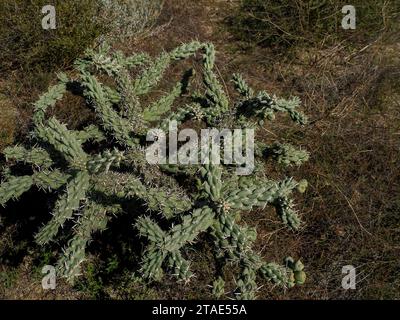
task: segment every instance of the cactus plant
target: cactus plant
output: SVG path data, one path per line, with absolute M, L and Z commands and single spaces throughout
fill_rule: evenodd
M 297 108 L 301 102 L 297 99 L 281 99 L 263 92 L 255 93 L 239 74 L 232 79 L 239 95 L 238 102 L 232 103 L 214 72 L 215 50 L 212 44 L 194 41 L 180 46 L 153 59 L 142 52 L 128 57 L 104 44 L 96 50 L 88 50 L 83 58 L 76 60 L 75 71 L 70 76 L 60 73 L 58 83 L 50 88 L 35 104 L 30 146 L 17 145 L 5 149 L 4 154 L 8 162 L 0 189 L 0 204 L 5 205 L 9 200 L 16 199 L 34 185 L 45 191 L 50 190 L 57 191 L 59 195 L 49 220 L 35 235 L 36 242 L 41 246 L 57 239 L 60 229 L 72 225 L 67 244 L 58 262 L 58 273 L 72 282 L 81 272 L 80 267 L 85 258 L 85 252 L 93 233 L 106 229 L 109 220 L 117 218 L 125 210 L 121 202 L 140 199 L 149 210 L 137 218 L 134 228 L 147 244 L 139 272 L 143 278 L 158 281 L 166 271 L 187 284 L 193 275 L 183 249 L 198 239 L 200 234 L 208 234 L 214 249 L 214 255 L 222 267 L 232 265 L 239 267 L 234 294 L 237 298 L 252 299 L 256 297 L 258 277 L 289 288 L 305 281 L 305 275 L 302 263 L 288 257 L 282 265 L 266 261 L 251 248 L 257 237 L 257 231 L 238 221 L 239 214 L 256 208 L 275 207 L 281 221 L 294 231 L 300 228 L 301 222 L 290 195 L 295 188 L 304 191 L 307 183 L 289 178 L 278 181 L 265 178 L 261 165 L 269 156 L 282 165 L 300 164 L 308 159 L 308 153 L 285 144 L 257 145 L 257 171 L 251 176 L 236 176 L 233 165 L 209 164 L 190 166 L 166 164 L 154 165 L 146 162 L 144 137 L 151 127 L 167 128 L 168 121 L 174 120 L 181 124 L 190 119 L 220 128 L 258 128 L 266 121 L 273 120 L 277 112 L 287 113 L 294 122 L 303 125 L 308 120 Z M 80 130 L 70 130 L 47 112 L 62 98 L 67 90 L 85 98 L 86 104 L 97 116 L 95 122 Z M 202 60 L 202 84 L 196 91 L 191 89 L 188 77 L 171 85 L 171 90 L 151 103 L 147 97 L 159 83 L 170 65 L 189 58 Z M 213 283 L 213 292 L 216 297 L 224 297 L 226 290 L 222 272 Z M 18 175 L 13 166 L 17 161 L 31 168 L 32 175 Z M 197 182 L 185 184 L 176 179 L 177 174 L 186 176 L 187 181 Z M 190 189 L 187 184 L 196 186 L 197 193 Z M 180 107 L 177 102 L 184 101 Z

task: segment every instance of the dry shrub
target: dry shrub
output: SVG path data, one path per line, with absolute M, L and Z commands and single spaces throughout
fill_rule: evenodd
M 363 43 L 378 35 L 383 31 L 394 32 L 398 29 L 397 21 L 400 11 L 400 5 L 398 1 L 376 0 L 354 0 L 350 4 L 356 7 L 356 30 L 344 30 L 341 25 L 343 16 L 342 7 L 349 4 L 347 0 L 340 0 L 241 0 L 235 14 L 226 20 L 231 31 L 237 38 L 253 45 L 274 46 L 285 48 L 294 44 L 304 44 L 313 45 L 319 42 L 332 44 L 339 40 L 349 40 L 349 43 L 359 42 Z
M 101 20 L 105 23 L 109 25 L 109 31 L 108 36 L 115 39 L 120 39 L 126 37 L 138 36 L 139 35 L 144 34 L 153 27 L 163 7 L 163 0 L 154 0 L 150 1 L 146 0 L 99 0 L 102 7 Z
M 28 69 L 52 70 L 57 67 L 64 67 L 68 65 L 85 49 L 92 44 L 95 39 L 104 32 L 106 27 L 93 17 L 98 16 L 99 8 L 97 1 L 87 0 L 72 0 L 67 1 L 53 0 L 34 0 L 28 2 L 24 0 L 1 0 L 0 5 L 0 40 L 2 44 L 0 48 L 1 69 L 5 70 L 14 69 Z M 43 30 L 42 25 L 42 19 L 45 15 L 41 13 L 42 7 L 49 4 L 56 6 L 56 14 L 57 28 L 53 30 Z
M 0 58 L 2 62 L 0 70 L 30 69 L 51 71 L 55 69 L 68 67 L 86 48 L 94 44 L 95 40 L 108 35 L 113 38 L 120 38 L 124 36 L 134 36 L 146 32 L 155 22 L 161 10 L 163 1 L 159 0 L 150 1 L 142 0 L 37 0 L 28 1 L 22 0 L 1 0 L 0 5 Z M 42 19 L 45 15 L 40 12 L 45 5 L 54 5 L 56 9 L 56 30 L 43 30 L 42 25 Z

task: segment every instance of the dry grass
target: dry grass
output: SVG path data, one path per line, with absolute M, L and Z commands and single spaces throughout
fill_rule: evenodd
M 163 6 L 163 0 L 155 0 L 151 1 L 143 0 L 99 0 L 100 4 L 102 4 L 101 17 L 103 22 L 109 25 L 109 32 L 107 35 L 110 39 L 119 40 L 123 40 L 128 37 L 142 37 L 150 32 L 152 28 L 155 24 L 159 16 Z
M 33 0 L 28 2 L 23 0 L 2 0 L 0 4 L 0 39 L 1 43 L 0 52 L 1 64 L 0 71 L 20 70 L 24 72 L 51 71 L 67 67 L 100 35 L 107 30 L 108 25 L 97 19 L 99 10 L 98 2 L 90 0 L 70 1 L 58 1 Z M 55 30 L 43 30 L 41 21 L 44 16 L 41 12 L 42 7 L 49 4 L 55 6 L 57 26 Z
M 278 51 L 287 51 L 294 46 L 313 46 L 320 45 L 331 46 L 340 41 L 346 42 L 349 47 L 355 43 L 359 44 L 368 43 L 385 31 L 399 31 L 397 20 L 400 13 L 400 7 L 398 2 L 393 0 L 354 0 L 350 3 L 356 8 L 356 30 L 343 30 L 341 26 L 342 16 L 342 7 L 349 4 L 346 0 L 327 0 L 323 1 L 305 0 L 273 0 L 269 1 L 259 0 L 234 0 L 238 7 L 226 19 L 227 24 L 237 40 L 241 41 L 246 46 L 263 46 L 272 47 Z
M 13 143 L 16 131 L 17 110 L 16 109 L 9 100 L 1 96 L 0 97 L 0 152 L 7 146 Z

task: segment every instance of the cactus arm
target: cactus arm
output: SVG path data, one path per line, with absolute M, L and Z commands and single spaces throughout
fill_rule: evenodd
M 295 230 L 299 229 L 301 225 L 301 221 L 295 209 L 294 211 L 294 206 L 293 201 L 286 198 L 279 198 L 275 203 L 276 210 L 278 215 L 281 219 L 281 221 L 291 229 Z
M 213 284 L 212 293 L 215 298 L 219 299 L 225 295 L 225 282 L 224 280 L 221 276 L 214 280 Z
M 183 246 L 188 243 L 193 242 L 200 233 L 208 229 L 212 225 L 215 214 L 211 208 L 206 206 L 194 210 L 192 214 L 184 216 L 182 219 L 182 223 L 177 225 L 172 228 L 168 234 L 165 239 L 165 243 L 163 246 L 164 250 L 171 252 L 178 250 Z
M 89 141 L 100 142 L 104 141 L 106 138 L 102 131 L 96 126 L 94 125 L 90 125 L 80 131 L 75 131 L 74 134 L 76 139 L 82 144 Z
M 202 187 L 208 196 L 211 201 L 215 203 L 218 203 L 221 197 L 222 182 L 221 179 L 222 171 L 220 165 L 205 164 L 200 170 L 200 174 L 202 175 L 203 183 Z
M 280 286 L 290 288 L 294 286 L 294 282 L 293 273 L 290 269 L 275 263 L 264 263 L 259 270 L 259 273 L 264 279 Z
M 158 281 L 162 279 L 163 274 L 162 265 L 167 255 L 167 253 L 163 251 L 158 248 L 153 244 L 149 246 L 143 254 L 141 265 L 140 272 L 145 279 L 149 279 Z
M 67 281 L 72 282 L 75 278 L 81 274 L 81 265 L 85 258 L 85 252 L 93 233 L 105 230 L 110 217 L 107 214 L 107 208 L 101 206 L 97 204 L 92 203 L 87 206 L 78 220 L 74 232 L 74 236 L 70 240 L 66 249 L 64 249 L 63 255 L 57 263 L 57 268 L 60 274 L 67 279 Z
M 242 227 L 235 223 L 233 215 L 221 214 L 215 221 L 212 227 L 212 234 L 214 238 L 214 242 L 217 249 L 217 257 L 224 257 L 230 260 L 241 260 L 244 253 L 249 252 L 251 245 L 254 241 L 256 237 L 256 231 Z
M 142 109 L 138 96 L 132 91 L 133 81 L 128 71 L 129 70 L 122 70 L 118 76 L 116 76 L 117 89 L 121 97 L 121 101 L 119 103 L 120 115 L 127 118 L 131 125 L 133 131 L 137 134 L 144 135 L 147 131 L 147 123 L 143 120 Z
M 165 71 L 171 62 L 171 58 L 168 53 L 164 53 L 152 63 L 148 69 L 145 69 L 141 76 L 136 79 L 133 85 L 133 89 L 132 91 L 134 95 L 138 96 L 143 95 L 149 92 L 161 79 Z
M 261 91 L 254 97 L 245 100 L 240 102 L 238 106 L 238 116 L 243 115 L 247 117 L 255 116 L 259 120 L 259 124 L 263 124 L 264 119 L 273 120 L 275 119 L 275 112 L 283 112 L 289 114 L 289 115 L 293 121 L 301 125 L 307 124 L 307 117 L 301 112 L 296 110 L 301 103 L 300 99 L 296 97 L 289 99 L 278 98 L 274 96 L 270 96 L 267 92 Z
M 133 93 L 138 96 L 143 95 L 149 92 L 154 86 L 158 84 L 165 72 L 165 71 L 172 61 L 177 61 L 185 59 L 193 55 L 200 49 L 204 46 L 200 42 L 195 41 L 187 44 L 183 44 L 169 53 L 164 53 L 153 62 L 148 69 L 145 70 L 140 77 L 136 79 L 133 88 Z
M 132 68 L 132 67 L 144 65 L 149 63 L 151 59 L 149 55 L 145 53 L 140 53 L 133 55 L 122 60 L 121 63 L 127 68 Z
M 252 210 L 254 206 L 265 207 L 268 203 L 272 203 L 275 199 L 275 196 L 279 188 L 277 183 L 273 181 L 267 181 L 263 183 L 254 183 L 248 184 L 242 183 L 239 189 L 229 192 L 225 197 L 225 201 L 228 207 L 232 209 L 243 210 Z
M 124 67 L 123 62 L 123 56 L 119 54 L 120 59 L 115 59 L 114 57 L 110 57 L 109 53 L 111 48 L 109 44 L 103 43 L 98 49 L 97 51 L 89 49 L 85 52 L 85 57 L 83 62 L 81 59 L 80 63 L 84 65 L 85 67 L 92 66 L 96 69 L 102 71 L 110 76 L 114 75 L 119 74 Z
M 102 153 L 92 157 L 87 163 L 87 167 L 88 171 L 92 174 L 97 174 L 101 172 L 105 172 L 107 173 L 112 165 L 118 167 L 119 167 L 120 163 L 124 158 L 124 153 L 116 149 L 112 150 L 107 150 Z
M 44 121 L 46 111 L 49 107 L 53 107 L 56 103 L 58 101 L 62 98 L 67 89 L 67 79 L 63 80 L 65 81 L 60 81 L 60 83 L 49 88 L 49 90 L 39 98 L 39 99 L 34 105 L 34 110 L 33 121 L 35 125 L 38 125 Z
M 183 44 L 171 51 L 170 56 L 173 60 L 177 61 L 189 58 L 191 56 L 195 55 L 197 51 L 203 48 L 204 48 L 205 44 L 203 44 L 197 41 L 192 41 L 192 42 L 185 44 Z
M 90 99 L 93 103 L 96 111 L 101 121 L 103 127 L 106 131 L 111 133 L 117 140 L 121 145 L 128 146 L 133 146 L 134 143 L 131 137 L 132 128 L 129 121 L 119 116 L 117 112 L 113 109 L 108 100 L 105 93 L 97 79 L 94 76 L 87 73 L 82 73 L 82 80 L 84 84 L 87 89 L 85 92 L 86 97 Z
M 72 218 L 74 211 L 79 209 L 81 200 L 85 198 L 86 192 L 89 187 L 89 176 L 86 172 L 82 171 L 77 173 L 75 177 L 69 182 L 66 188 L 66 192 L 62 195 L 60 197 L 55 206 L 52 219 L 35 235 L 35 239 L 38 244 L 43 245 L 48 243 L 54 239 L 58 232 L 59 228 L 63 226 L 66 221 Z
M 14 199 L 18 199 L 20 196 L 31 188 L 34 182 L 32 176 L 21 176 L 17 177 L 11 177 L 0 185 L 0 205 L 4 206 L 9 200 Z
M 171 218 L 179 213 L 184 212 L 188 210 L 192 207 L 192 203 L 190 199 L 183 194 L 181 190 L 171 190 L 167 188 L 147 188 L 137 180 L 138 181 L 132 181 L 127 187 L 127 197 L 133 195 L 143 200 L 151 210 L 162 212 L 167 219 Z
M 111 47 L 107 43 L 103 43 L 97 51 L 90 49 L 85 52 L 85 61 L 80 60 L 80 63 L 87 66 L 92 65 L 98 70 L 102 71 L 110 76 L 114 75 L 118 75 L 122 70 L 126 68 L 130 68 L 148 63 L 150 60 L 149 54 L 141 53 L 135 54 L 131 56 L 127 57 L 120 51 L 116 51 L 110 58 L 110 51 Z
M 259 274 L 265 279 L 279 285 L 286 287 L 290 287 L 294 286 L 293 273 L 290 268 L 280 266 L 275 263 L 264 263 L 260 257 L 252 251 L 251 246 L 256 238 L 256 234 L 255 230 L 242 227 L 236 224 L 232 215 L 221 215 L 216 220 L 212 227 L 212 235 L 214 236 L 218 257 L 222 257 L 241 266 L 240 276 L 237 282 L 236 299 L 254 299 L 257 290 L 256 279 L 256 275 Z
M 252 88 L 250 88 L 250 87 L 240 74 L 234 74 L 233 77 L 232 81 L 234 84 L 236 91 L 242 96 L 247 99 L 249 99 L 253 97 L 254 96 L 254 92 Z
M 182 254 L 178 251 L 175 251 L 168 254 L 168 267 L 171 271 L 171 274 L 177 278 L 180 281 L 188 282 L 193 275 L 193 274 L 190 270 L 190 264 L 187 260 L 183 258 Z
M 104 86 L 104 91 L 106 95 L 107 99 L 112 105 L 116 105 L 120 103 L 123 99 L 122 95 L 116 90 L 112 88 L 105 85 Z
M 180 190 L 165 187 L 163 188 L 156 188 L 146 187 L 139 179 L 128 174 L 123 174 L 112 172 L 110 172 L 106 175 L 99 175 L 95 184 L 95 189 L 106 194 L 114 195 L 127 198 L 127 199 L 138 198 L 145 202 L 148 208 L 157 212 L 162 212 L 168 220 L 177 214 L 189 210 L 192 206 L 192 201 Z
M 225 201 L 228 207 L 232 209 L 250 210 L 254 207 L 264 207 L 268 204 L 271 204 L 279 198 L 289 196 L 293 189 L 297 187 L 297 182 L 292 179 L 288 179 L 281 182 L 277 182 L 272 180 L 262 180 L 254 181 L 246 179 L 242 179 L 239 183 L 239 188 L 236 190 L 228 192 L 225 196 Z
M 87 156 L 83 150 L 81 145 L 72 132 L 67 129 L 65 125 L 60 123 L 57 119 L 53 118 L 48 121 L 46 128 L 44 125 L 40 125 L 36 128 L 36 132 L 38 136 L 44 141 L 50 143 L 57 151 L 61 153 L 70 164 L 72 168 L 82 168 L 87 159 Z
M 275 110 L 280 111 L 287 112 L 292 120 L 293 121 L 298 124 L 303 125 L 307 124 L 308 120 L 306 116 L 302 112 L 295 110 L 300 106 L 301 102 L 301 100 L 297 97 L 295 97 L 288 100 L 286 99 L 276 99 L 276 105 Z
M 44 149 L 37 147 L 31 148 L 33 149 L 27 150 L 25 147 L 18 145 L 12 147 L 8 147 L 4 149 L 3 153 L 7 161 L 12 160 L 25 163 L 25 164 L 29 164 L 33 165 L 37 167 L 48 168 L 53 164 L 53 162 L 48 152 Z
M 170 122 L 172 121 L 176 121 L 178 125 L 182 123 L 188 118 L 191 113 L 191 110 L 186 107 L 181 107 L 174 111 L 169 115 L 169 116 L 162 120 L 160 124 L 159 125 L 160 129 L 165 130 L 163 131 L 168 131 Z
M 139 231 L 139 235 L 142 237 L 146 237 L 150 241 L 154 243 L 162 243 L 164 240 L 166 235 L 164 231 L 150 218 L 146 216 L 144 218 L 143 216 L 138 218 L 138 220 L 135 225 L 137 230 Z
M 256 296 L 255 294 L 258 288 L 257 287 L 256 279 L 257 275 L 256 270 L 255 270 L 250 267 L 246 266 L 242 268 L 240 277 L 236 284 L 237 285 L 236 294 L 236 298 L 239 300 L 253 300 L 257 297 Z
M 45 170 L 38 172 L 36 172 L 33 176 L 33 180 L 35 184 L 39 189 L 46 190 L 57 190 L 67 183 L 70 178 L 70 175 L 62 173 L 62 172 L 56 169 L 54 170 Z
M 269 180 L 252 181 L 244 179 L 241 182 L 239 189 L 234 190 L 228 189 L 225 196 L 225 200 L 226 205 L 229 209 L 244 210 L 251 210 L 255 207 L 264 207 L 269 204 L 273 205 L 276 207 L 278 215 L 281 219 L 283 223 L 293 230 L 299 229 L 301 222 L 296 212 L 293 208 L 293 202 L 289 198 L 290 194 L 299 184 L 291 178 L 280 182 Z
M 213 222 L 214 217 L 214 213 L 212 209 L 207 206 L 194 210 L 192 214 L 184 216 L 181 223 L 171 228 L 166 235 L 161 229 L 148 219 L 141 219 L 137 226 L 141 234 L 147 237 L 151 241 L 144 255 L 141 271 L 144 277 L 156 280 L 160 280 L 163 274 L 162 269 L 163 263 L 168 256 L 169 258 L 167 262 L 170 269 L 172 269 L 174 274 L 183 280 L 188 280 L 191 275 L 188 262 L 184 260 L 179 251 L 183 246 L 194 241 L 197 236 L 209 228 Z
M 3 182 L 0 186 L 0 205 L 4 205 L 11 199 L 17 199 L 34 185 L 38 186 L 40 189 L 44 189 L 56 190 L 62 187 L 67 181 L 68 175 L 63 174 L 57 170 L 50 171 L 44 171 L 38 172 L 31 176 L 23 176 L 15 177 L 11 176 L 7 181 Z
M 182 92 L 182 84 L 179 82 L 172 90 L 170 93 L 164 96 L 157 101 L 152 104 L 147 108 L 143 112 L 143 120 L 150 122 L 160 120 L 161 116 L 171 110 L 171 108 L 176 98 L 180 96 Z
M 298 149 L 293 146 L 289 144 L 274 143 L 274 144 L 270 146 L 266 146 L 262 147 L 261 154 L 268 156 L 270 156 L 280 164 L 286 166 L 290 166 L 295 165 L 299 166 L 308 161 L 309 159 L 309 154 L 306 150 Z
M 204 70 L 203 81 L 206 87 L 206 93 L 205 95 L 209 105 L 204 111 L 206 114 L 207 123 L 211 123 L 223 113 L 229 110 L 229 102 L 220 83 L 219 83 L 215 74 L 213 71 L 215 59 L 215 50 L 213 44 L 207 44 L 205 47 L 205 51 L 203 60 Z
M 176 190 L 173 192 L 182 193 L 181 187 L 180 187 L 178 182 L 171 176 L 166 174 L 162 171 L 164 167 L 162 165 L 158 166 L 154 165 L 149 165 L 145 156 L 146 150 L 143 148 L 139 147 L 137 148 L 133 148 L 126 152 L 121 165 L 125 168 L 129 168 L 133 174 L 137 175 L 138 177 L 142 178 L 144 185 L 155 185 L 159 186 L 163 188 L 168 188 L 171 190 Z M 188 168 L 185 166 L 181 166 L 185 169 Z M 192 170 L 193 174 L 196 172 Z

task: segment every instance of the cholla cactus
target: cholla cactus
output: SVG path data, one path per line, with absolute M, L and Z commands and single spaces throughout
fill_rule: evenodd
M 60 193 L 48 223 L 39 230 L 35 237 L 38 244 L 43 245 L 55 240 L 67 221 L 73 222 L 69 240 L 58 263 L 59 273 L 71 281 L 80 274 L 80 267 L 85 258 L 85 251 L 93 233 L 105 230 L 108 222 L 123 212 L 122 201 L 139 198 L 148 207 L 148 212 L 138 217 L 134 227 L 148 244 L 139 271 L 148 280 L 160 280 L 166 270 L 180 281 L 189 282 L 193 274 L 183 249 L 198 239 L 200 234 L 207 233 L 213 244 L 215 258 L 227 265 L 236 265 L 241 269 L 236 279 L 237 288 L 234 292 L 237 298 L 252 299 L 256 297 L 258 277 L 288 288 L 305 281 L 302 262 L 290 258 L 282 265 L 266 261 L 251 248 L 257 237 L 256 230 L 236 221 L 240 213 L 269 205 L 275 208 L 280 219 L 289 229 L 297 230 L 302 225 L 290 195 L 295 189 L 304 191 L 306 184 L 287 177 L 283 181 L 268 180 L 260 169 L 253 176 L 239 177 L 234 174 L 235 166 L 207 164 L 196 167 L 173 165 L 151 165 L 146 162 L 144 138 L 150 127 L 166 128 L 171 119 L 181 124 L 189 119 L 220 127 L 259 127 L 266 119 L 273 120 L 277 112 L 286 112 L 295 123 L 306 124 L 306 117 L 297 110 L 299 99 L 286 100 L 271 96 L 264 92 L 255 94 L 239 74 L 232 79 L 240 97 L 237 103 L 230 102 L 214 71 L 215 51 L 213 44 L 194 42 L 181 46 L 154 59 L 145 54 L 136 54 L 127 58 L 120 52 L 112 52 L 109 46 L 103 45 L 97 50 L 88 50 L 84 58 L 78 60 L 75 65 L 76 73 L 70 78 L 64 74 L 59 75 L 59 83 L 50 88 L 35 105 L 31 146 L 8 147 L 4 153 L 8 161 L 7 172 L 0 187 L 0 204 L 5 205 L 7 201 L 17 198 L 34 185 L 45 191 L 54 190 Z M 188 78 L 173 84 L 170 91 L 154 102 L 143 99 L 161 80 L 170 63 L 202 56 L 202 87 L 188 96 Z M 97 116 L 97 121 L 75 132 L 53 117 L 47 118 L 47 110 L 54 107 L 68 90 L 84 97 Z M 269 155 L 283 165 L 300 164 L 308 158 L 308 153 L 287 145 L 273 144 L 269 146 L 260 142 L 257 162 L 261 163 Z M 185 174 L 189 181 L 196 181 L 198 194 L 189 193 L 175 178 L 175 174 Z M 17 162 L 30 166 L 33 173 L 25 176 L 13 175 L 13 165 Z M 213 283 L 213 292 L 218 298 L 225 295 L 225 280 L 219 276 Z M 109 76 L 113 81 L 113 87 L 107 86 L 99 80 Z M 180 106 L 175 106 L 179 100 L 187 100 Z

